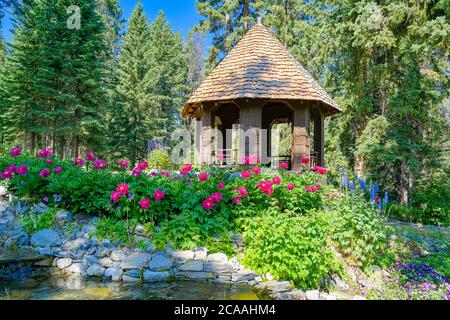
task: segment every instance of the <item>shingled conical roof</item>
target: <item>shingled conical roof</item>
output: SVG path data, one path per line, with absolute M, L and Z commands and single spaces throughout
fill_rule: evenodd
M 307 100 L 320 102 L 325 106 L 328 114 L 340 113 L 341 109 L 313 78 L 309 73 L 288 51 L 272 32 L 261 24 L 256 24 L 238 43 L 206 79 L 194 93 L 184 107 L 182 113 L 185 117 L 193 115 L 202 102 L 230 100 L 245 98 L 256 98 L 280 100 Z

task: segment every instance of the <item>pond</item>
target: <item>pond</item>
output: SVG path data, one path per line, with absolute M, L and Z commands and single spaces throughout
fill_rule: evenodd
M 11 300 L 187 300 L 252 300 L 267 299 L 267 297 L 257 295 L 250 286 L 229 284 L 219 284 L 203 282 L 194 282 L 186 281 L 159 283 L 129 284 L 123 284 L 91 280 L 83 280 L 79 278 L 64 278 L 52 276 L 32 278 L 21 281 L 0 281 L 0 300 L 10 299 Z

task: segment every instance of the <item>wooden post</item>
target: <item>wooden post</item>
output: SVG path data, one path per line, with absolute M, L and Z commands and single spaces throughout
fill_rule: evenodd
M 246 99 L 239 102 L 240 112 L 240 124 L 241 128 L 240 141 L 240 151 L 239 160 L 246 156 L 256 157 L 256 159 L 260 160 L 260 140 L 261 118 L 261 109 L 264 103 L 264 100 L 250 99 Z
M 197 160 L 201 164 L 212 164 L 212 159 L 213 133 L 213 126 L 212 119 L 211 108 L 205 108 L 203 111 L 201 121 L 200 147 L 200 159 Z
M 317 153 L 317 165 L 320 166 L 324 166 L 324 115 L 322 111 L 318 110 L 314 115 L 314 149 Z
M 302 169 L 303 167 L 300 161 L 301 157 L 310 157 L 310 141 L 309 132 L 310 110 L 310 104 L 305 102 L 297 102 L 291 104 L 294 108 L 293 127 L 292 150 L 292 170 L 297 171 Z

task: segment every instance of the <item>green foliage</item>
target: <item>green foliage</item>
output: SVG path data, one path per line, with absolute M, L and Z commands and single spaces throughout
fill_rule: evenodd
M 28 233 L 34 233 L 41 230 L 48 229 L 52 227 L 56 219 L 56 212 L 57 210 L 53 208 L 50 208 L 43 213 L 39 214 L 32 213 L 26 216 L 22 219 L 24 230 Z
M 378 212 L 368 203 L 356 194 L 355 196 L 343 196 L 332 212 L 332 238 L 341 252 L 350 259 L 352 263 L 366 268 L 375 262 L 386 240 L 386 236 L 384 224 Z
M 127 244 L 130 242 L 130 238 L 131 230 L 133 230 L 136 225 L 132 223 L 128 224 L 127 222 L 119 220 L 113 217 L 105 217 L 100 219 L 95 223 L 96 229 L 95 235 L 99 240 L 107 239 L 111 239 L 119 241 L 123 244 Z
M 437 272 L 445 276 L 450 277 L 450 251 L 446 251 L 432 254 L 423 258 L 417 259 L 416 258 L 415 262 L 420 263 L 422 262 L 435 268 Z
M 161 169 L 168 170 L 173 168 L 173 164 L 170 157 L 169 153 L 166 150 L 162 149 L 155 149 L 150 152 L 148 156 L 147 161 L 149 165 L 150 168 L 155 169 Z
M 303 289 L 312 288 L 317 288 L 322 280 L 333 271 L 338 269 L 332 252 L 328 244 L 327 236 L 331 223 L 324 212 L 312 212 L 305 216 L 298 216 L 280 212 L 273 208 L 268 208 L 260 216 L 249 220 L 244 235 L 246 247 L 243 263 L 250 268 L 262 274 L 270 272 L 276 279 L 291 280 L 299 287 Z

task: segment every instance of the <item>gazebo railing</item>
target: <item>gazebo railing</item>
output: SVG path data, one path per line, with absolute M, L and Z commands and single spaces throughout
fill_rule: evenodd
M 282 156 L 272 156 L 271 159 L 271 168 L 274 169 L 279 169 L 281 163 L 284 162 L 288 163 L 288 169 L 291 170 L 292 166 L 291 160 L 291 156 L 289 155 L 284 155 Z

